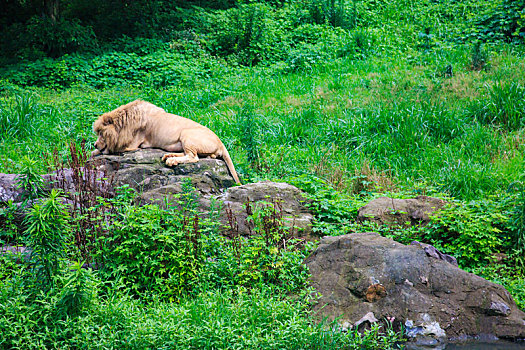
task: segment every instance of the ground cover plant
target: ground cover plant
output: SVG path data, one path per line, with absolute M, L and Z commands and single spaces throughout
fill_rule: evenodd
M 418 239 L 458 258 L 460 266 L 504 285 L 524 308 L 525 157 L 525 3 L 518 1 L 394 1 L 379 4 L 371 0 L 237 1 L 146 1 L 122 7 L 115 2 L 95 1 L 87 3 L 54 0 L 42 9 L 15 0 L 0 17 L 0 172 L 24 174 L 20 186 L 30 190 L 26 203 L 30 213 L 22 223 L 17 208 L 8 202 L 0 208 L 0 244 L 32 245 L 35 254 L 26 264 L 0 255 L 0 345 L 9 348 L 335 348 L 392 348 L 399 338 L 391 328 L 373 329 L 364 335 L 340 332 L 330 324 L 316 325 L 309 311 L 308 273 L 300 263 L 313 247 L 294 241 L 278 226 L 269 231 L 260 230 L 249 240 L 231 233 L 229 238 L 219 235 L 216 217 L 196 218 L 189 186 L 171 208 L 132 206 L 133 193 L 124 188 L 112 199 L 103 188 L 76 212 L 66 212 L 59 198 L 66 193 L 52 192 L 33 205 L 31 200 L 42 196 L 38 174 L 49 173 L 59 162 L 78 169 L 96 138 L 90 127 L 98 115 L 139 98 L 210 127 L 223 140 L 244 183 L 266 179 L 291 182 L 312 198 L 316 234 L 329 236 L 372 229 L 406 244 Z M 450 204 L 425 227 L 380 227 L 367 223 L 355 224 L 358 208 L 377 196 L 412 197 L 423 193 L 446 199 Z M 255 208 L 254 222 L 279 213 L 274 204 Z M 96 270 L 81 269 L 82 264 L 104 263 Z M 290 240 L 286 248 L 277 243 L 282 239 Z

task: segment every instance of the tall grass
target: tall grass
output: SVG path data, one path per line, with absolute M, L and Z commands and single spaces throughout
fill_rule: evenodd
M 9 105 L 0 107 L 0 134 L 2 138 L 12 137 L 24 139 L 33 134 L 36 129 L 37 118 L 39 117 L 39 109 L 34 97 L 29 94 L 25 94 L 21 95 L 16 95 Z
M 487 95 L 484 100 L 479 101 L 473 108 L 473 114 L 483 123 L 497 125 L 509 130 L 518 130 L 525 126 L 525 87 L 518 82 L 513 82 L 509 83 L 500 81 L 492 85 L 486 85 Z

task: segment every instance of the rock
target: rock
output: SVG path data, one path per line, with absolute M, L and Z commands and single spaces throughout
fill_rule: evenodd
M 97 169 L 109 176 L 114 176 L 114 186 L 126 184 L 139 191 L 141 203 L 157 203 L 161 205 L 174 196 L 182 192 L 182 186 L 184 179 L 189 179 L 200 196 L 199 207 L 204 213 L 209 212 L 212 198 L 223 204 L 220 214 L 220 219 L 224 225 L 229 225 L 228 212 L 230 209 L 240 234 L 249 235 L 253 228 L 246 221 L 247 214 L 245 204 L 250 203 L 266 202 L 276 206 L 283 215 L 288 226 L 294 225 L 301 230 L 301 237 L 306 236 L 310 237 L 311 231 L 312 214 L 305 208 L 305 201 L 300 190 L 293 186 L 285 183 L 277 183 L 268 181 L 236 186 L 224 162 L 218 159 L 202 159 L 195 163 L 180 164 L 174 167 L 167 167 L 161 160 L 162 156 L 168 152 L 156 149 L 145 149 L 118 155 L 102 155 L 96 157 L 92 160 L 97 162 Z
M 357 233 L 336 237 L 324 237 L 315 251 L 305 261 L 311 273 L 311 283 L 322 296 L 314 308 L 320 318 L 326 317 L 331 321 L 342 315 L 340 323 L 356 324 L 366 314 L 373 313 L 377 319 L 382 320 L 395 318 L 398 327 L 400 322 L 406 327 L 408 336 L 440 338 L 457 338 L 463 336 L 477 337 L 484 334 L 490 334 L 500 338 L 515 339 L 525 337 L 525 313 L 519 310 L 509 293 L 501 286 L 473 274 L 468 273 L 445 261 L 429 256 L 421 246 L 415 245 L 406 246 L 374 233 Z M 381 285 L 385 290 L 380 297 L 369 298 L 369 292 L 373 290 L 379 295 L 377 285 Z
M 417 196 L 416 198 L 408 199 L 395 199 L 387 197 L 381 197 L 373 200 L 363 207 L 358 210 L 357 222 L 370 221 L 380 224 L 390 225 L 399 225 L 403 226 L 410 225 L 426 225 L 430 220 L 429 215 L 441 209 L 447 202 L 441 199 L 425 196 Z
M 162 156 L 168 152 L 158 149 L 142 149 L 131 152 L 126 152 L 120 155 L 102 155 L 92 158 L 91 162 L 96 162 L 96 168 L 109 176 L 113 176 L 114 186 L 120 186 L 126 184 L 138 191 L 143 202 L 156 202 L 164 199 L 171 194 L 180 193 L 182 184 L 185 179 L 189 179 L 194 187 L 201 195 L 219 194 L 223 193 L 225 189 L 235 185 L 235 181 L 230 174 L 223 160 L 215 159 L 202 159 L 195 163 L 180 164 L 174 167 L 167 167 L 161 160 Z
M 4 255 L 5 256 L 10 256 L 14 258 L 17 263 L 19 263 L 23 261 L 21 260 L 28 261 L 29 261 L 32 251 L 29 247 L 21 246 L 4 245 L 4 246 L 0 248 L 0 256 Z
M 17 183 L 19 175 L 17 174 L 6 174 L 0 173 L 0 203 L 6 203 L 10 201 L 17 202 L 22 201 L 21 196 L 24 190 L 17 188 Z
M 285 225 L 297 227 L 301 231 L 299 236 L 310 238 L 313 217 L 306 207 L 301 191 L 292 185 L 267 181 L 237 186 L 223 161 L 218 159 L 202 159 L 195 163 L 181 164 L 174 167 L 168 167 L 160 160 L 166 152 L 158 149 L 142 149 L 132 152 L 126 152 L 120 155 L 102 155 L 92 158 L 85 169 L 60 169 L 52 174 L 42 175 L 48 190 L 54 187 L 59 187 L 70 193 L 86 192 L 89 196 L 113 194 L 114 188 L 126 184 L 139 192 L 138 204 L 155 203 L 163 205 L 173 200 L 174 196 L 183 192 L 184 181 L 189 181 L 198 193 L 200 210 L 205 214 L 209 212 L 213 201 L 223 203 L 220 219 L 225 226 L 229 224 L 228 210 L 238 226 L 239 234 L 249 235 L 254 228 L 246 221 L 247 215 L 245 204 L 249 202 L 252 207 L 264 205 L 271 203 L 283 217 Z M 4 198 L 18 200 L 21 192 L 14 187 L 17 175 L 4 174 L 4 177 L 0 176 L 0 194 L 5 193 Z
M 456 258 L 450 255 L 441 252 L 431 245 L 430 244 L 422 243 L 417 241 L 413 241 L 410 245 L 415 245 L 421 247 L 429 257 L 432 257 L 436 259 L 443 260 L 455 266 L 459 266 Z
M 279 209 L 285 219 L 286 226 L 293 226 L 300 230 L 300 236 L 311 238 L 312 231 L 311 227 L 313 216 L 305 206 L 306 200 L 299 189 L 286 183 L 279 183 L 267 181 L 253 183 L 227 189 L 224 194 L 216 197 L 216 199 L 223 203 L 222 221 L 226 224 L 228 220 L 225 210 L 230 210 L 239 226 L 239 232 L 245 235 L 250 233 L 254 226 L 246 222 L 247 213 L 245 206 L 246 203 L 270 203 Z
M 377 319 L 372 312 L 370 312 L 365 315 L 359 320 L 354 324 L 354 327 L 358 327 L 363 324 L 367 322 L 371 324 L 379 321 Z

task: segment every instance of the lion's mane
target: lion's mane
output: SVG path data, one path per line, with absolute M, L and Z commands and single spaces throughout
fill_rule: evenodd
M 101 136 L 105 143 L 110 153 L 121 152 L 125 150 L 132 142 L 135 138 L 138 132 L 144 129 L 147 121 L 147 114 L 153 110 L 160 111 L 164 110 L 151 104 L 144 103 L 144 101 L 138 100 L 122 106 L 110 112 L 105 113 L 96 120 L 93 125 L 94 132 Z

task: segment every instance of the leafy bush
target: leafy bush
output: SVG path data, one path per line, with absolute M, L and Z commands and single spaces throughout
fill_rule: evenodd
M 424 230 L 423 238 L 438 249 L 457 258 L 460 266 L 465 267 L 479 266 L 492 260 L 495 253 L 502 250 L 506 242 L 505 233 L 509 218 L 503 209 L 503 204 L 490 200 L 478 200 L 456 205 L 450 205 L 442 209 L 436 214 L 431 216 L 431 223 Z
M 515 40 L 523 42 L 525 38 L 525 24 L 524 20 L 525 8 L 525 3 L 522 1 L 503 0 L 493 3 L 482 10 L 479 14 L 469 21 L 469 26 L 475 28 L 469 36 L 485 41 L 502 40 L 508 41 Z
M 17 95 L 10 102 L 0 107 L 0 134 L 3 137 L 13 137 L 23 139 L 33 134 L 37 126 L 38 118 L 39 120 L 40 109 L 34 98 L 35 97 L 30 94 Z
M 59 319 L 63 319 L 67 317 L 71 318 L 75 318 L 92 309 L 97 302 L 97 295 L 99 282 L 92 270 L 84 269 L 80 262 L 76 262 L 70 266 L 68 271 L 61 277 L 60 286 L 55 306 L 56 310 L 56 315 Z
M 99 249 L 95 254 L 95 260 L 103 266 L 101 273 L 106 279 L 114 280 L 123 285 L 134 294 L 146 296 L 153 292 L 160 298 L 169 298 L 176 301 L 183 295 L 192 291 L 198 282 L 198 278 L 204 259 L 200 236 L 199 219 L 193 212 L 185 213 L 180 213 L 179 208 L 172 206 L 165 210 L 156 205 L 135 206 L 131 200 L 133 196 L 128 189 L 120 189 L 119 194 L 113 199 L 101 201 L 103 206 L 113 205 L 117 212 L 107 219 L 109 226 L 106 230 L 107 234 L 100 237 L 96 243 Z
M 237 8 L 233 8 L 223 12 L 219 12 L 210 17 L 210 27 L 208 37 L 208 49 L 213 53 L 223 56 L 227 56 L 234 55 L 238 63 L 249 66 L 256 64 L 268 58 L 275 51 L 276 37 L 278 34 L 275 22 L 271 18 L 273 15 L 272 11 L 268 6 L 258 3 L 251 3 L 253 4 L 242 5 Z
M 308 176 L 301 176 L 290 179 L 289 182 L 293 184 L 307 193 L 307 197 L 310 201 L 307 205 L 312 211 L 315 217 L 313 231 L 320 236 L 331 235 L 342 235 L 350 232 L 351 226 L 357 216 L 358 209 L 365 204 L 366 199 L 359 199 L 346 196 L 329 185 L 324 180 L 314 177 Z
M 23 160 L 23 165 L 22 172 L 21 176 L 17 179 L 17 187 L 23 190 L 21 197 L 21 199 L 25 202 L 33 200 L 41 196 L 44 191 L 44 182 L 40 174 L 39 174 L 34 171 L 34 167 L 36 163 L 36 161 L 26 157 Z
M 260 142 L 257 138 L 259 128 L 257 124 L 257 117 L 254 112 L 252 106 L 248 105 L 242 107 L 238 122 L 239 128 L 240 140 L 247 155 L 247 162 L 251 169 L 256 170 L 260 170 L 261 164 Z
M 54 316 L 54 300 L 44 299 L 33 300 L 27 297 L 21 288 L 3 288 L 4 280 L 0 281 L 0 343 L 7 348 L 27 349 L 42 348 L 120 348 L 124 346 L 131 349 L 158 348 L 183 349 L 241 349 L 254 348 L 277 349 L 362 349 L 366 348 L 383 349 L 393 349 L 401 338 L 389 328 L 383 329 L 376 325 L 362 335 L 356 332 L 343 333 L 337 330 L 335 324 L 315 323 L 308 311 L 308 304 L 300 299 L 295 301 L 272 294 L 265 290 L 253 290 L 249 293 L 237 293 L 233 291 L 211 291 L 200 294 L 191 299 L 185 299 L 179 304 L 156 301 L 148 304 L 128 297 L 115 295 L 94 305 L 80 317 L 59 319 Z
M 515 195 L 510 197 L 511 199 L 512 210 L 510 214 L 510 232 L 511 230 L 510 254 L 517 266 L 523 270 L 525 270 L 525 185 L 523 181 L 512 183 L 508 190 Z
M 472 47 L 471 56 L 470 68 L 473 70 L 479 71 L 487 67 L 488 61 L 488 54 L 485 47 L 484 47 L 480 41 L 476 41 Z
M 341 0 L 309 0 L 308 5 L 309 19 L 314 23 L 319 24 L 323 24 L 327 23 L 335 27 L 347 27 L 349 23 L 346 12 L 345 1 Z
M 18 217 L 20 213 L 17 205 L 13 204 L 13 201 L 8 201 L 4 206 L 0 207 L 0 245 L 12 242 L 17 240 L 19 233 L 21 233 L 20 226 L 20 221 Z
M 229 219 L 229 232 L 227 238 L 217 235 L 204 235 L 204 248 L 208 257 L 202 273 L 204 278 L 202 283 L 212 289 L 232 288 L 251 289 L 262 287 L 271 288 L 284 293 L 296 293 L 304 291 L 307 285 L 308 272 L 302 262 L 306 257 L 310 247 L 305 245 L 303 241 L 293 237 L 293 229 L 286 226 L 284 221 L 282 209 L 279 202 L 267 203 L 258 202 L 254 205 L 246 202 L 247 224 L 252 230 L 252 234 L 247 237 L 241 236 L 238 231 L 238 226 L 231 212 L 226 209 Z

